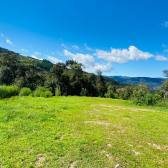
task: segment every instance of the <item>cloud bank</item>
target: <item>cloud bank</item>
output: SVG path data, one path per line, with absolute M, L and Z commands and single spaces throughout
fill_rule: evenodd
M 140 50 L 134 46 L 131 46 L 127 49 L 119 49 L 111 48 L 111 52 L 108 52 L 103 50 L 95 49 L 96 53 L 92 54 L 98 57 L 96 58 L 107 60 L 105 61 L 113 62 L 122 63 L 126 63 L 130 60 L 137 60 L 141 59 L 146 60 L 154 56 L 155 55 L 148 53 L 150 52 L 144 52 Z
M 96 72 L 97 70 L 101 70 L 103 72 L 108 72 L 112 70 L 112 64 L 110 63 L 104 64 L 106 63 L 95 63 L 95 58 L 92 56 L 88 54 L 85 55 L 85 54 L 78 53 L 74 54 L 68 51 L 69 50 L 64 50 L 64 55 L 67 56 L 76 61 L 83 64 L 84 66 L 84 68 L 83 69 L 88 72 Z
M 63 52 L 65 57 L 66 56 L 67 56 L 76 61 L 83 64 L 85 66 L 85 70 L 89 72 L 91 71 L 96 72 L 94 71 L 100 70 L 103 72 L 110 72 L 112 69 L 112 64 L 113 62 L 120 63 L 126 63 L 130 61 L 147 60 L 151 58 L 153 58 L 158 61 L 168 61 L 168 58 L 165 57 L 161 55 L 156 55 L 156 56 L 148 52 L 145 52 L 141 50 L 134 46 L 129 46 L 129 48 L 127 49 L 121 49 L 111 48 L 111 51 L 106 51 L 98 49 L 94 50 L 95 51 L 93 54 L 89 54 L 75 53 L 77 54 L 72 53 L 66 49 Z M 98 60 L 96 59 L 101 59 L 101 63 L 100 60 L 98 64 Z M 163 45 L 161 46 L 165 47 L 167 46 Z M 86 43 L 85 46 L 86 47 L 87 47 Z M 92 49 L 89 51 L 93 51 Z

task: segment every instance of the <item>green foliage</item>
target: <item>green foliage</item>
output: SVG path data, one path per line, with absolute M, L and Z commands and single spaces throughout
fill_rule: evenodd
M 43 97 L 48 98 L 53 96 L 52 92 L 48 90 L 47 90 L 43 92 L 41 92 L 40 97 Z
M 153 106 L 157 104 L 157 102 L 162 98 L 158 95 L 154 95 L 147 93 L 144 91 L 134 91 L 131 99 L 132 99 L 133 102 L 138 105 L 151 105 Z
M 88 92 L 86 88 L 82 88 L 80 95 L 81 96 L 88 96 Z
M 32 92 L 30 88 L 27 88 L 25 87 L 21 89 L 19 95 L 20 96 L 29 96 Z
M 162 98 L 164 98 L 164 93 L 166 92 L 162 91 L 159 91 L 157 94 Z
M 16 86 L 0 86 L 0 98 L 8 98 L 12 96 L 17 96 L 19 93 L 19 88 Z
M 107 89 L 107 93 L 105 93 L 105 97 L 108 98 L 117 98 L 118 96 L 116 92 L 115 86 L 114 86 L 110 84 Z
M 60 89 L 56 88 L 55 91 L 55 96 L 61 96 L 61 92 Z
M 48 97 L 52 97 L 53 94 L 51 93 L 53 92 L 49 91 L 51 90 L 44 87 L 39 86 L 35 91 L 34 93 L 34 97 L 43 97 L 47 98 Z

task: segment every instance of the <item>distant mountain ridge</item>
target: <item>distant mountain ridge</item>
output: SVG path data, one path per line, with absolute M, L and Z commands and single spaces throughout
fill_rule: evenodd
M 166 79 L 164 78 L 159 78 L 143 77 L 136 77 L 120 76 L 104 76 L 107 77 L 114 79 L 119 82 L 133 85 L 139 85 L 141 83 L 148 84 L 149 88 L 153 88 L 160 87 Z

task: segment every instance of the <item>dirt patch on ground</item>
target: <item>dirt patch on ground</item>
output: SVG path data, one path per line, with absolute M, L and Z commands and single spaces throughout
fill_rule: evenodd
M 108 123 L 97 121 L 84 121 L 84 123 L 91 123 L 100 125 L 104 125 L 108 126 L 112 124 Z
M 46 154 L 39 153 L 37 156 L 38 156 L 38 158 L 36 162 L 35 161 L 35 165 L 39 167 L 40 166 L 42 166 L 45 159 L 44 155 Z
M 156 112 L 156 111 L 148 109 L 143 109 L 129 108 L 121 106 L 110 106 L 101 104 L 100 106 L 105 107 L 113 108 L 113 110 L 118 110 L 122 109 L 125 110 L 138 111 L 145 111 Z
M 42 163 L 45 159 L 45 157 L 39 157 L 37 161 L 35 163 L 36 166 L 42 166 L 43 164 Z
M 33 152 L 33 149 L 31 149 L 27 152 L 29 153 Z
M 76 162 L 71 163 L 69 167 L 70 168 L 74 168 L 74 167 L 78 161 L 74 161 Z
M 153 144 L 153 145 L 156 149 L 161 150 L 161 149 L 160 145 Z
M 143 154 L 134 150 L 133 151 L 136 156 L 139 155 Z
M 110 159 L 114 158 L 113 157 L 111 154 L 106 151 L 102 150 L 104 151 L 102 151 L 99 153 L 103 153 Z

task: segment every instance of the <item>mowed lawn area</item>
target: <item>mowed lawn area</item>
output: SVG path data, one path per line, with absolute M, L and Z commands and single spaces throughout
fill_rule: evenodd
M 7 99 L 0 100 L 0 168 L 31 167 L 47 167 L 60 168 L 58 167 L 73 168 L 77 167 L 84 168 L 113 168 L 118 164 L 125 168 L 135 167 L 156 168 L 160 167 L 163 168 L 168 167 L 168 110 L 151 107 L 141 107 L 133 105 L 127 101 L 111 99 L 101 98 L 83 97 L 70 96 L 66 97 L 39 98 L 29 97 L 14 97 Z

